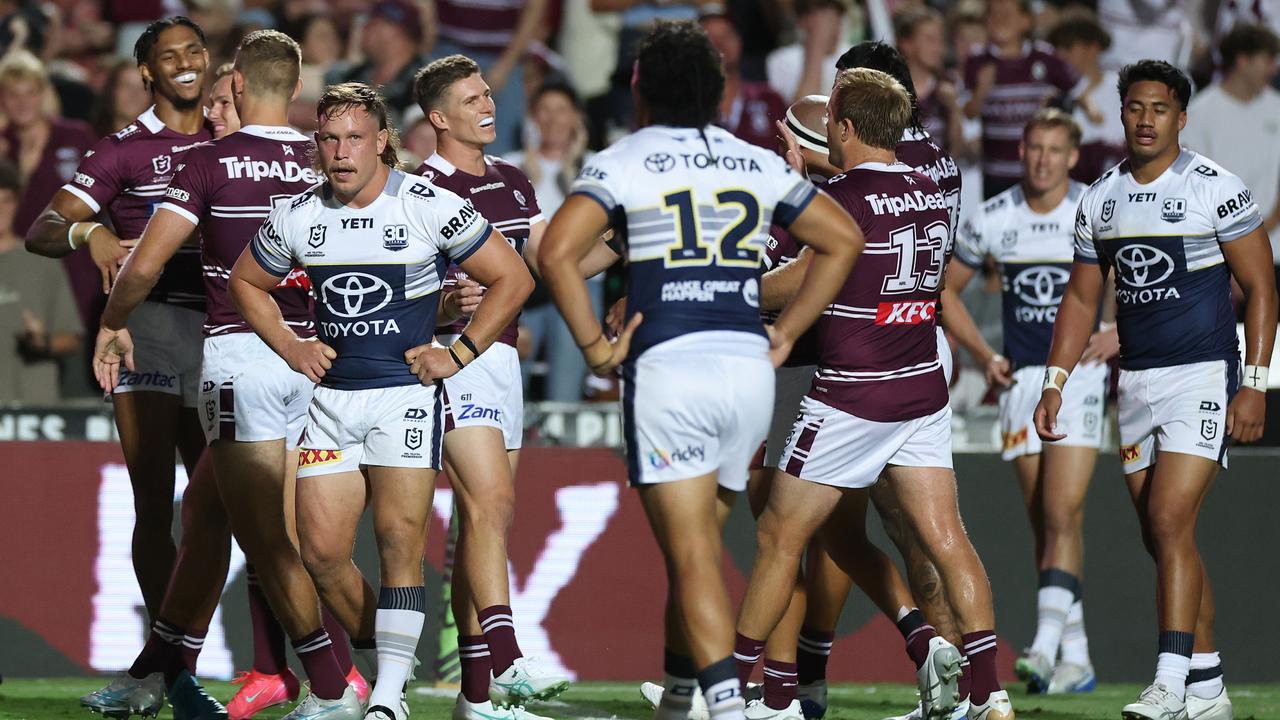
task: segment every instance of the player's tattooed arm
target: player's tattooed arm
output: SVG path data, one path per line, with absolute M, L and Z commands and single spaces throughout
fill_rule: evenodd
M 33 222 L 24 239 L 28 251 L 45 257 L 61 258 L 85 245 L 103 277 L 103 292 L 107 293 L 135 242 L 118 238 L 108 227 L 94 221 L 95 211 L 80 198 L 65 189 L 60 189 L 40 216 Z
M 1245 367 L 1245 383 L 1229 405 L 1227 416 L 1227 433 L 1239 442 L 1253 442 L 1261 437 L 1264 429 L 1266 372 L 1271 360 L 1277 327 L 1277 298 L 1271 249 L 1266 233 L 1260 227 L 1238 239 L 1220 245 L 1231 273 L 1244 293 Z

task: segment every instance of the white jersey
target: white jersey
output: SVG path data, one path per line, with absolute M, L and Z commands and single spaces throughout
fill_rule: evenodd
M 1132 370 L 1188 364 L 1213 360 L 1238 363 L 1238 344 L 1230 295 L 1230 275 L 1220 247 L 1259 228 L 1262 221 L 1252 195 L 1239 178 L 1208 158 L 1184 148 L 1178 158 L 1158 179 L 1144 185 L 1134 181 L 1126 161 L 1104 174 L 1082 196 L 1076 220 L 1076 261 L 1115 268 L 1118 328 L 1121 344 L 1121 369 Z
M 440 289 L 449 263 L 463 263 L 490 236 L 490 225 L 470 203 L 455 194 L 431 184 L 426 178 L 392 169 L 382 194 L 365 208 L 351 208 L 336 201 L 328 183 L 319 184 L 273 210 L 251 243 L 253 256 L 266 271 L 281 277 L 297 264 L 305 268 L 312 280 L 320 338 L 335 349 L 338 357 L 321 382 L 323 386 L 346 390 L 401 386 L 419 383 L 402 356 L 408 348 L 431 343 Z
M 649 126 L 631 134 L 589 160 L 571 190 L 600 202 L 626 243 L 629 278 L 627 317 L 641 311 L 645 316 L 633 339 L 630 359 L 634 359 L 653 346 L 676 337 L 702 331 L 742 331 L 765 338 L 759 310 L 759 277 L 771 222 L 786 228 L 818 192 L 811 183 L 793 171 L 777 154 L 748 144 L 712 125 L 704 129 Z M 721 352 L 737 352 L 736 348 L 719 347 Z
M 1085 190 L 1085 185 L 1071 181 L 1066 195 L 1056 208 L 1046 214 L 1036 213 L 1027 203 L 1021 184 L 1000 193 L 983 204 L 979 212 L 966 219 L 958 232 L 955 259 L 977 270 L 988 256 L 1000 265 L 1002 276 L 1002 299 L 1005 354 L 1016 366 L 1045 365 L 1058 309 L 1064 294 L 1074 255 L 1074 220 L 1078 202 Z

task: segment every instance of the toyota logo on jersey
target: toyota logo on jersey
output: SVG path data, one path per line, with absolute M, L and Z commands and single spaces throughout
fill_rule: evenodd
M 358 272 L 349 272 L 334 276 L 324 281 L 321 287 L 321 298 L 328 310 L 338 317 L 349 318 L 361 317 L 378 311 L 391 302 L 393 294 L 390 284 L 374 275 Z
M 1121 248 L 1116 254 L 1116 260 L 1125 271 L 1121 276 L 1125 283 L 1137 288 L 1143 288 L 1161 283 L 1173 273 L 1175 266 L 1173 259 L 1165 252 L 1152 246 L 1143 244 L 1133 244 Z
M 1071 275 L 1066 269 L 1050 266 L 1035 266 L 1021 271 L 1012 281 L 1012 291 L 1024 302 L 1039 307 L 1056 306 L 1061 302 L 1063 290 Z

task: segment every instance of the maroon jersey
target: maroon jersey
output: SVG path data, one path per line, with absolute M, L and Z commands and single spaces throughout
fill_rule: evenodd
M 954 159 L 938 145 L 934 137 L 918 129 L 908 128 L 895 148 L 895 153 L 899 161 L 927 176 L 937 184 L 943 195 L 950 213 L 951 235 L 952 242 L 948 242 L 947 253 L 948 260 L 952 249 L 955 231 L 958 226 L 961 203 L 962 180 L 961 173 Z
M 231 135 L 191 149 L 178 167 L 159 208 L 174 212 L 200 227 L 204 282 L 207 298 L 206 336 L 252 331 L 233 306 L 227 289 L 231 269 L 275 205 L 288 201 L 317 183 L 321 179 L 310 167 L 312 141 L 291 128 L 250 125 Z M 314 336 L 313 310 L 305 273 L 295 269 L 272 292 L 287 324 L 301 337 Z
M 117 235 L 124 239 L 140 238 L 155 208 L 160 202 L 176 168 L 189 149 L 213 139 L 211 127 L 207 123 L 194 135 L 181 134 L 167 127 L 157 116 L 153 106 L 125 128 L 100 140 L 85 156 L 71 181 L 61 188 L 79 198 L 96 213 L 106 210 Z M 164 272 L 147 299 L 154 302 L 168 303 L 195 310 L 205 310 L 199 247 L 195 245 L 184 245 L 165 266 Z
M 940 148 L 945 148 L 948 135 L 948 128 L 950 120 L 950 114 L 949 110 L 939 97 L 937 91 L 939 80 L 931 78 L 929 88 L 917 88 L 918 93 L 917 102 L 922 127 Z
M 427 177 L 433 184 L 448 190 L 471 202 L 484 218 L 510 242 L 518 254 L 523 255 L 532 225 L 544 220 L 531 183 L 520 169 L 496 157 L 485 156 L 485 174 L 481 176 L 472 175 L 459 169 L 438 154 L 434 154 L 417 169 L 416 174 Z M 518 334 L 518 316 L 501 332 L 498 341 L 515 347 Z M 459 278 L 468 277 L 459 267 L 451 264 L 447 272 L 444 287 L 446 291 L 454 288 Z M 437 335 L 458 335 L 465 329 L 468 319 L 463 318 L 448 326 L 436 328 Z
M 996 66 L 996 80 L 981 108 L 983 173 L 994 178 L 1019 179 L 1023 175 L 1018 150 L 1024 127 L 1034 114 L 1050 99 L 1067 94 L 1078 82 L 1078 76 L 1046 43 L 1025 43 L 1021 55 L 1004 57 L 991 45 L 972 55 L 965 64 L 965 86 L 974 89 L 981 70 L 990 63 Z
M 949 397 L 937 348 L 935 312 L 939 298 L 950 235 L 949 212 L 938 185 L 906 164 L 865 163 L 828 181 L 824 189 L 851 214 L 865 236 L 865 249 L 836 298 L 815 324 L 818 339 L 819 369 L 809 396 L 860 418 L 881 422 L 899 422 L 926 416 L 944 408 Z
M 728 112 L 722 116 L 717 124 L 727 130 L 736 137 L 748 143 L 776 152 L 778 148 L 778 132 L 775 126 L 775 121 L 784 119 L 788 105 L 776 91 L 766 83 L 752 82 L 743 82 L 740 87 L 740 94 L 733 102 Z
M 788 231 L 777 225 L 771 225 L 769 232 L 769 237 L 766 244 L 766 252 L 762 260 L 763 268 L 765 272 L 781 266 L 793 261 L 797 258 L 802 247 Z M 782 364 L 786 367 L 797 367 L 817 364 L 816 334 L 812 327 L 797 339 L 787 360 Z M 776 311 L 763 311 L 762 318 L 766 324 L 772 324 L 780 313 Z
M 49 136 L 38 164 L 28 177 L 14 221 L 14 230 L 19 236 L 23 236 L 62 186 L 71 180 L 81 159 L 94 143 L 95 136 L 90 126 L 80 120 L 50 119 Z M 11 126 L 2 131 L 6 142 L 8 159 L 17 166 L 20 147 L 16 129 Z M 101 284 L 101 274 L 94 268 L 99 288 Z
M 524 4 L 523 0 L 437 0 L 435 4 L 441 38 L 449 40 L 471 51 L 501 54 L 514 38 Z

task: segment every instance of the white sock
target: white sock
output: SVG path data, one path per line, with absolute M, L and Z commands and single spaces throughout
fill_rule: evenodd
M 659 705 L 656 710 L 654 720 L 686 720 L 693 702 L 694 695 L 698 692 L 698 684 L 696 678 L 680 678 L 667 674 L 664 678 L 664 692 Z
M 1081 600 L 1077 600 L 1072 605 L 1067 615 L 1067 620 L 1062 632 L 1060 645 L 1062 661 L 1086 667 L 1091 667 L 1088 645 L 1088 641 L 1084 621 L 1083 604 Z
M 416 649 L 425 619 L 425 590 L 423 586 L 384 588 L 380 591 L 379 604 L 375 618 L 375 629 L 378 675 L 368 703 L 369 707 L 380 705 L 398 711 L 402 691 L 412 672 Z
M 1193 653 L 1191 661 L 1187 685 L 1187 692 L 1201 699 L 1212 699 L 1220 695 L 1224 688 L 1224 683 L 1219 652 L 1215 651 L 1207 653 Z M 1207 675 L 1207 679 L 1197 679 Z
M 1164 685 L 1172 692 L 1179 697 L 1185 697 L 1186 689 L 1186 679 L 1190 670 L 1191 658 L 1177 653 L 1161 652 L 1158 656 L 1155 681 Z
M 745 702 L 740 693 L 740 687 L 738 679 L 734 677 L 719 682 L 703 690 L 704 697 L 707 703 L 711 720 L 742 720 L 745 707 Z
M 1074 593 L 1067 588 L 1052 585 L 1038 588 L 1038 621 L 1036 634 L 1030 649 L 1032 653 L 1037 653 L 1047 658 L 1052 662 L 1056 657 L 1060 639 L 1061 639 L 1071 606 L 1074 602 Z

